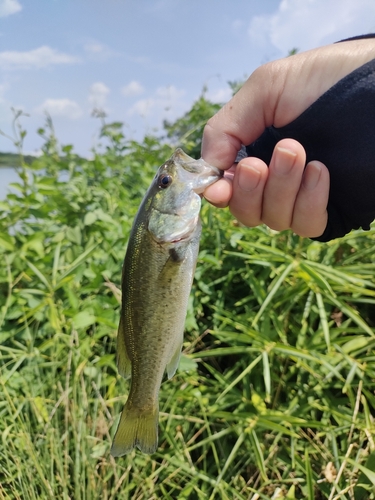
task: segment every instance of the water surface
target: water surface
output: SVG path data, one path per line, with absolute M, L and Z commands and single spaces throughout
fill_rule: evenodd
M 1 167 L 0 170 L 0 200 L 4 200 L 5 197 L 11 188 L 10 189 L 9 184 L 15 182 L 19 181 L 19 178 L 17 173 L 15 169 L 11 167 Z

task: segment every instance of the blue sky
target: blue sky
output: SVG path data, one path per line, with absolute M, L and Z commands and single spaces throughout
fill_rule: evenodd
M 264 62 L 285 56 L 291 48 L 305 50 L 350 36 L 375 31 L 375 0 L 82 0 L 0 0 L 0 130 L 11 135 L 12 106 L 30 115 L 21 122 L 28 131 L 24 146 L 25 152 L 39 151 L 42 141 L 35 131 L 44 125 L 46 110 L 52 117 L 59 142 L 72 145 L 78 153 L 87 156 L 97 141 L 99 122 L 90 115 L 94 107 L 103 108 L 108 115 L 108 121 L 124 121 L 126 136 L 139 139 L 144 133 L 160 129 L 163 119 L 174 119 L 187 111 L 204 86 L 208 88 L 207 97 L 222 103 L 230 98 L 229 80 L 242 79 Z M 0 151 L 14 150 L 11 142 L 0 135 Z

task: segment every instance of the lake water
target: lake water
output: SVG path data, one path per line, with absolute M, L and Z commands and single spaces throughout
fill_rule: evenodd
M 11 191 L 16 193 L 20 193 L 16 190 L 11 188 L 9 185 L 14 182 L 21 182 L 19 177 L 16 171 L 13 167 L 0 167 L 0 201 L 5 199 L 6 194 Z M 65 171 L 58 174 L 58 180 L 61 182 L 67 182 L 69 178 L 69 173 Z M 38 172 L 40 176 L 44 173 L 44 170 L 41 170 Z
M 18 175 L 15 170 L 14 168 L 8 167 L 1 167 L 0 170 L 0 200 L 3 200 L 5 197 L 10 188 L 9 189 L 9 184 L 13 182 L 17 182 L 19 179 Z

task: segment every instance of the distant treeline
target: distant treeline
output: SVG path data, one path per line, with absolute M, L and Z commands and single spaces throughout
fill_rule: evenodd
M 0 168 L 3 167 L 16 167 L 21 166 L 21 159 L 20 154 L 7 152 L 8 153 L 0 152 Z M 24 162 L 30 164 L 36 158 L 33 156 L 29 155 L 25 155 L 22 157 Z

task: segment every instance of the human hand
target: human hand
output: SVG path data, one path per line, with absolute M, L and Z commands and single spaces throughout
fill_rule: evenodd
M 327 222 L 327 206 L 329 190 L 329 174 L 327 168 L 318 161 L 312 161 L 305 168 L 306 156 L 303 147 L 296 141 L 292 139 L 284 139 L 276 145 L 269 167 L 260 159 L 253 157 L 249 157 L 242 160 L 225 174 L 224 178 L 206 190 L 205 197 L 219 207 L 227 206 L 229 199 L 229 206 L 232 213 L 239 221 L 249 227 L 253 227 L 263 223 L 275 230 L 292 229 L 297 235 L 309 237 L 318 237 L 323 233 Z
M 256 70 L 242 88 L 208 123 L 204 131 L 202 153 L 203 158 L 210 163 L 224 169 L 230 168 L 242 144 L 250 144 L 262 134 L 265 128 L 271 126 L 282 127 L 295 119 L 333 85 L 352 71 L 375 57 L 375 39 L 344 42 L 303 53 L 264 65 Z M 285 139 L 276 145 L 268 170 L 266 163 L 256 158 L 244 158 L 232 172 L 206 190 L 205 197 L 218 207 L 229 206 L 236 218 L 245 225 L 252 226 L 264 223 L 277 230 L 291 228 L 300 236 L 316 237 L 323 233 L 327 220 L 327 205 L 329 186 L 329 176 L 326 167 L 318 162 L 311 162 L 305 168 L 305 154 L 302 146 L 295 141 Z M 243 189 L 243 181 L 247 182 L 247 190 Z M 318 182 L 312 189 L 314 179 Z

